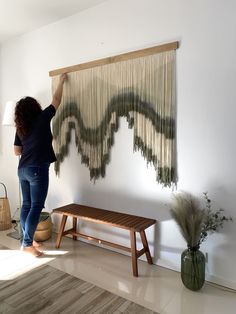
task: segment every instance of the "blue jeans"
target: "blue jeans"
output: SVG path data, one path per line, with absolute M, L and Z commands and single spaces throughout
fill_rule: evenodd
M 20 222 L 23 234 L 22 245 L 26 247 L 28 246 L 32 246 L 34 235 L 38 224 L 41 211 L 44 207 L 44 203 L 47 195 L 48 190 L 49 178 L 49 163 L 37 166 L 31 166 L 23 167 L 18 169 L 18 174 L 20 182 L 22 194 L 22 206 L 20 216 Z

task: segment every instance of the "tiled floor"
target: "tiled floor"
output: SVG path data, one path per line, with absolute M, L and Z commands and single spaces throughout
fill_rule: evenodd
M 139 269 L 139 278 L 132 277 L 131 262 L 130 257 L 88 244 L 72 240 L 68 238 L 63 238 L 60 250 L 55 250 L 55 241 L 51 240 L 44 244 L 46 253 L 43 258 L 35 258 L 26 253 L 18 251 L 19 247 L 19 242 L 5 235 L 10 231 L 2 231 L 0 234 L 0 244 L 13 249 L 9 251 L 0 252 L 0 280 L 6 280 L 33 268 L 45 263 L 96 285 L 162 314 L 232 314 L 236 313 L 236 291 L 227 291 L 222 288 L 207 284 L 198 292 L 193 292 L 185 288 L 182 284 L 179 273 L 140 261 L 138 265 Z

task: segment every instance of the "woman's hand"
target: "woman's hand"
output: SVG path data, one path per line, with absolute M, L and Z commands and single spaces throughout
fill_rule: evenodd
M 68 77 L 67 73 L 64 73 L 60 75 L 60 77 L 59 82 L 63 84 L 68 78 Z

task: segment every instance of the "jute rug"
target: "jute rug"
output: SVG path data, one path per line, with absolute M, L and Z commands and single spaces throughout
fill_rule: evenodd
M 74 314 L 77 313 L 87 314 L 98 313 L 116 313 L 114 314 L 123 313 L 146 314 L 157 313 L 125 299 L 98 287 L 90 283 L 86 282 L 48 265 L 43 265 L 12 280 L 4 280 L 0 281 L 0 313 L 34 314 L 39 313 L 47 314 L 70 313 Z

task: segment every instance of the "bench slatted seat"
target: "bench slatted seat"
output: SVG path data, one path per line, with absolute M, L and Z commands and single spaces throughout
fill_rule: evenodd
M 62 214 L 62 218 L 56 243 L 56 248 L 59 248 L 61 243 L 62 237 L 68 234 L 73 235 L 73 240 L 77 240 L 77 237 L 81 237 L 90 240 L 109 246 L 123 250 L 131 253 L 132 261 L 133 275 L 137 277 L 138 275 L 137 259 L 142 255 L 145 254 L 149 264 L 152 264 L 152 259 L 146 237 L 145 230 L 152 225 L 156 224 L 156 220 L 148 218 L 117 212 L 101 209 L 72 203 L 74 204 L 71 204 L 60 207 L 53 210 L 53 213 Z M 77 231 L 78 226 L 77 222 L 78 219 L 90 221 L 115 227 L 125 229 L 130 231 L 130 237 L 131 247 L 128 247 L 121 245 L 80 233 Z M 141 240 L 143 247 L 141 250 L 137 250 L 136 241 L 136 232 L 139 232 Z M 68 216 L 73 218 L 73 225 L 72 229 L 64 230 Z

